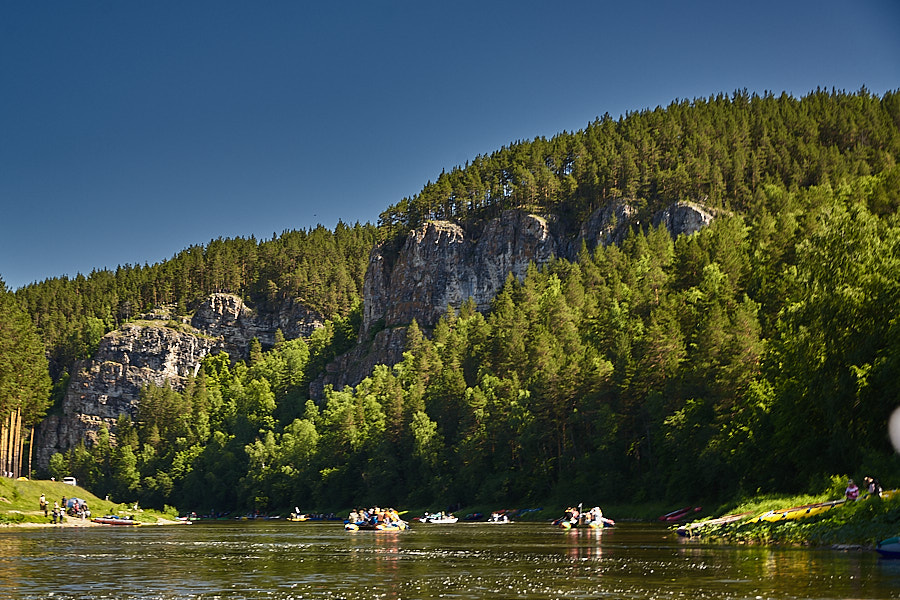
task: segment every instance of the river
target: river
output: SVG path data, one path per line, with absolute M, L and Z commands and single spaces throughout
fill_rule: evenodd
M 775 598 L 831 599 L 900 597 L 900 560 L 881 559 L 874 551 L 738 546 L 681 539 L 668 529 L 654 524 L 621 523 L 612 529 L 564 531 L 543 523 L 418 525 L 399 533 L 347 532 L 336 522 L 235 521 L 197 523 L 177 526 L 62 528 L 12 528 L 0 531 L 0 598 L 41 599 L 356 599 L 632 599 L 704 598 L 757 600 Z

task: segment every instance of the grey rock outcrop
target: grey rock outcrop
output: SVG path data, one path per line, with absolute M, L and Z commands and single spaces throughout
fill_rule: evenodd
M 360 343 L 350 351 L 338 357 L 326 366 L 326 371 L 310 384 L 310 397 L 314 399 L 323 399 L 325 384 L 339 390 L 347 386 L 354 386 L 371 374 L 375 366 L 379 364 L 393 365 L 401 361 L 405 347 L 407 327 L 401 326 L 379 331 L 373 335 L 371 341 Z
M 485 311 L 510 274 L 522 280 L 530 263 L 540 267 L 556 257 L 574 260 L 583 243 L 590 251 L 597 246 L 621 243 L 632 228 L 641 226 L 636 209 L 624 200 L 615 200 L 596 210 L 582 223 L 575 236 L 557 226 L 552 220 L 518 210 L 504 211 L 500 217 L 469 229 L 444 221 L 430 221 L 409 233 L 395 260 L 388 260 L 381 246 L 372 250 L 364 285 L 364 316 L 360 340 L 364 340 L 373 329 L 407 326 L 414 319 L 423 327 L 431 327 L 445 314 L 448 307 L 457 309 L 471 297 L 479 311 Z M 661 211 L 650 220 L 655 226 L 664 225 L 673 236 L 693 233 L 712 222 L 713 214 L 694 203 L 681 202 Z
M 574 260 L 583 245 L 592 251 L 597 245 L 620 244 L 634 227 L 646 227 L 647 223 L 641 223 L 637 209 L 626 200 L 612 200 L 592 213 L 575 232 L 568 232 L 550 219 L 518 210 L 504 211 L 500 217 L 479 225 L 465 227 L 445 221 L 431 221 L 410 232 L 396 256 L 389 256 L 384 247 L 372 249 L 364 284 L 364 315 L 358 346 L 331 363 L 324 374 L 310 385 L 311 397 L 320 398 L 326 384 L 338 389 L 358 384 L 378 364 L 395 364 L 402 359 L 406 326 L 415 320 L 426 330 L 434 326 L 449 308 L 457 309 L 471 297 L 479 311 L 486 311 L 510 274 L 522 280 L 530 263 L 540 266 L 557 257 Z M 649 220 L 655 226 L 664 225 L 673 236 L 694 233 L 712 221 L 713 214 L 696 204 L 681 202 L 661 211 Z
M 324 319 L 320 314 L 310 310 L 297 301 L 289 300 L 282 304 L 276 312 L 259 312 L 247 306 L 240 297 L 231 294 L 218 293 L 210 295 L 197 309 L 191 321 L 192 326 L 205 334 L 222 339 L 223 348 L 233 359 L 242 359 L 247 357 L 247 350 L 252 339 L 256 337 L 264 348 L 274 346 L 276 330 L 281 329 L 285 339 L 309 336 L 315 329 L 324 325 Z
M 673 237 L 695 233 L 712 222 L 714 214 L 710 211 L 694 203 L 681 201 L 674 204 L 654 215 L 651 223 L 656 227 L 662 224 L 670 233 Z
M 614 200 L 593 212 L 581 226 L 575 244 L 569 249 L 569 258 L 574 257 L 584 243 L 588 249 L 592 249 L 599 245 L 621 244 L 632 227 L 639 224 L 636 220 L 637 211 L 634 207 L 623 200 Z
M 68 450 L 83 439 L 89 444 L 95 441 L 101 426 L 105 423 L 114 439 L 116 422 L 120 414 L 136 415 L 142 389 L 148 385 L 168 385 L 177 390 L 182 390 L 187 376 L 197 374 L 202 359 L 209 354 L 227 351 L 233 360 L 247 358 L 250 340 L 256 337 L 264 347 L 273 345 L 277 329 L 281 329 L 286 339 L 309 335 L 324 323 L 324 319 L 298 302 L 287 302 L 274 312 L 258 312 L 245 305 L 239 297 L 229 294 L 212 294 L 196 311 L 190 325 L 173 320 L 169 310 L 161 308 L 104 336 L 93 358 L 76 364 L 62 403 L 62 414 L 52 415 L 42 422 L 36 432 L 36 465 L 46 466 L 52 453 Z
M 486 310 L 510 273 L 519 278 L 523 278 L 529 263 L 545 264 L 558 254 L 558 243 L 546 219 L 520 211 L 506 211 L 500 218 L 492 220 L 476 231 L 465 231 L 461 226 L 443 221 L 432 221 L 410 232 L 395 261 L 389 265 L 380 247 L 372 250 L 364 286 L 364 316 L 360 339 L 365 339 L 376 325 L 389 328 L 409 324 L 414 319 L 426 327 L 435 324 L 449 307 L 457 308 L 471 297 L 480 311 Z
M 97 433 L 104 423 L 114 433 L 117 419 L 122 414 L 136 416 L 141 390 L 149 384 L 162 386 L 166 384 L 180 390 L 187 376 L 196 374 L 202 358 L 221 345 L 219 340 L 191 332 L 180 331 L 167 326 L 165 321 L 149 321 L 126 324 L 118 330 L 104 336 L 92 360 L 77 362 L 63 401 L 61 415 L 54 415 L 42 422 L 38 431 L 38 452 L 35 458 L 38 465 L 47 465 L 51 453 L 68 450 L 84 438 L 89 444 L 96 440 Z

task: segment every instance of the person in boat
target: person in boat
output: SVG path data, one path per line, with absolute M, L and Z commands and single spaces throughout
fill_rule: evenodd
M 564 516 L 553 523 L 557 525 L 561 525 L 565 523 L 569 523 L 573 526 L 577 526 L 579 522 L 581 515 L 580 511 L 575 507 L 568 507 L 564 512 Z
M 599 506 L 594 506 L 588 513 L 588 522 L 601 524 L 603 520 L 603 515 L 602 511 Z
M 847 487 L 845 491 L 845 496 L 847 500 L 857 500 L 859 496 L 859 489 L 853 480 L 849 478 Z

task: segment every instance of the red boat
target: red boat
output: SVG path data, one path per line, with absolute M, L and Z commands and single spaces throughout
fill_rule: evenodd
M 689 506 L 666 514 L 659 517 L 658 520 L 665 522 L 674 522 L 686 519 L 691 513 L 696 513 L 703 509 L 699 506 L 695 507 Z
M 131 518 L 120 517 L 108 515 L 108 516 L 92 518 L 92 522 L 109 525 L 121 525 L 140 526 L 142 523 Z

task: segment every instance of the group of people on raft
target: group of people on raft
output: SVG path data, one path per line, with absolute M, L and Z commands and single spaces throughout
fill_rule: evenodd
M 355 525 L 359 528 L 371 528 L 382 526 L 405 528 L 406 522 L 401 519 L 399 514 L 394 508 L 381 508 L 376 506 L 368 509 L 355 509 L 351 511 L 345 525 Z
M 566 509 L 564 516 L 557 520 L 556 524 L 561 527 L 567 529 L 577 527 L 586 527 L 597 528 L 610 527 L 615 525 L 614 521 L 603 516 L 603 512 L 598 505 L 586 511 L 582 510 L 580 505 L 577 507 L 570 507 Z

